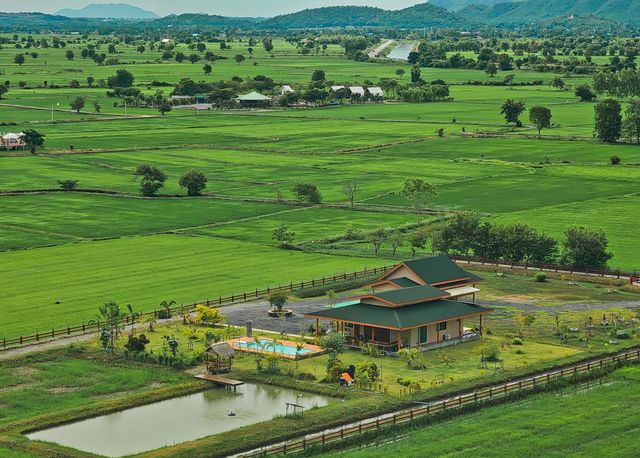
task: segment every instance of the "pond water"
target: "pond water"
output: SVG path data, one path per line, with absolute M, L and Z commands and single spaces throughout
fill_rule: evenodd
M 112 457 L 118 457 L 173 445 L 272 419 L 276 415 L 285 415 L 285 403 L 295 403 L 309 409 L 315 406 L 322 407 L 337 401 L 332 398 L 269 385 L 246 384 L 238 387 L 236 393 L 223 388 L 215 389 L 163 401 L 28 434 L 29 439 L 47 441 L 89 452 Z M 228 416 L 232 411 L 236 416 Z
M 413 49 L 414 45 L 413 43 L 401 43 L 394 48 L 387 56 L 388 59 L 399 60 L 408 60 L 409 54 Z

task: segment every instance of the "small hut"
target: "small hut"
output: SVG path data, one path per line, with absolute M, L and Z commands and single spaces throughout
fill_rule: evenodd
M 236 353 L 229 343 L 225 342 L 215 343 L 206 348 L 204 358 L 205 356 L 205 365 L 208 373 L 213 374 L 226 373 L 230 371 L 232 366 L 232 361 Z

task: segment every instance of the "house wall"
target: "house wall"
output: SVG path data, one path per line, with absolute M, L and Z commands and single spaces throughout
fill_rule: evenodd
M 452 339 L 461 337 L 462 335 L 460 331 L 464 332 L 464 323 L 463 321 L 459 324 L 457 319 L 447 321 L 447 329 L 444 331 L 440 331 L 439 336 L 439 342 L 443 341 L 443 336 L 448 335 Z M 427 340 L 426 344 L 433 344 L 438 343 L 438 339 L 437 324 L 431 324 L 427 326 Z M 419 328 L 404 331 L 409 333 L 409 337 L 411 346 L 417 346 L 419 343 Z
M 410 279 L 420 284 L 423 283 L 421 279 L 406 267 L 402 266 L 399 269 L 385 277 L 386 280 L 391 280 L 395 278 L 400 278 L 405 277 Z

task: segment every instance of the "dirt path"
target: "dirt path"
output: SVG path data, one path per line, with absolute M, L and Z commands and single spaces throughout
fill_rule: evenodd
M 372 51 L 368 53 L 368 57 L 371 58 L 377 58 L 381 52 L 395 42 L 395 40 L 387 40 L 382 44 Z

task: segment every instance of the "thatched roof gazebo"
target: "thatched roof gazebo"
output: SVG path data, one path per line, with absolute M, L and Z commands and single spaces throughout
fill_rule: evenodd
M 232 366 L 232 361 L 235 356 L 235 352 L 229 343 L 225 342 L 215 343 L 206 348 L 204 357 L 206 369 L 208 373 L 213 374 L 226 373 L 230 371 Z

